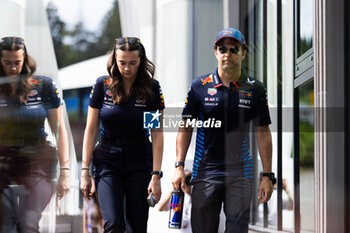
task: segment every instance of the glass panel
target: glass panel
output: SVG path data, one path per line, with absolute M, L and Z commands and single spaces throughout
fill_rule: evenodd
M 298 57 L 300 56 L 308 50 L 313 47 L 313 0 L 299 0 L 300 11 L 299 20 L 299 28 L 298 49 Z
M 216 68 L 217 61 L 213 53 L 213 47 L 216 36 L 217 33 L 222 30 L 223 26 L 223 18 L 217 16 L 222 14 L 223 10 L 223 1 L 219 0 L 193 0 L 194 7 L 193 12 L 193 37 L 194 35 L 193 42 L 194 40 L 193 47 L 194 56 L 193 63 L 193 77 L 196 77 L 212 71 Z
M 87 115 L 88 104 L 91 88 L 85 88 L 70 90 L 65 90 L 63 93 L 64 96 L 71 129 L 77 158 L 81 161 L 82 152 L 82 148 L 83 136 Z
M 291 33 L 294 29 L 293 21 L 294 13 L 291 9 L 293 9 L 293 1 L 282 1 L 282 18 L 282 70 L 282 92 L 283 110 L 282 115 L 283 133 L 282 138 L 283 142 L 282 145 L 282 165 L 283 171 L 282 178 L 285 179 L 282 195 L 283 204 L 282 223 L 283 230 L 287 230 L 293 232 L 294 226 L 294 221 L 293 198 L 294 188 L 293 143 L 293 139 L 294 135 L 293 130 L 293 100 L 294 94 L 293 84 L 294 80 L 293 73 L 294 68 L 293 61 L 294 49 L 290 42 L 293 41 L 293 34 Z
M 314 230 L 314 161 L 314 91 L 314 82 L 312 81 L 299 88 L 299 96 L 300 100 L 299 103 L 300 113 L 299 117 L 300 137 L 299 144 L 300 142 L 300 211 L 301 229 L 302 231 L 313 232 Z

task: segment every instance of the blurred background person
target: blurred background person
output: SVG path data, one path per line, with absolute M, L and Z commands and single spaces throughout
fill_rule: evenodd
M 190 216 L 191 218 L 191 208 L 192 202 L 191 197 L 192 189 L 191 182 L 192 172 L 188 170 L 185 170 L 185 184 L 183 192 L 184 192 L 184 203 L 183 207 L 182 224 L 180 231 L 181 232 L 191 233 L 192 232 L 191 225 Z M 172 193 L 172 190 L 167 196 L 159 201 L 158 206 L 158 210 L 161 211 L 169 211 Z
M 97 192 L 104 222 L 104 232 L 131 232 L 146 233 L 149 207 L 147 201 L 148 194 L 153 193 L 157 203 L 161 195 L 161 186 L 160 179 L 162 175 L 161 167 L 163 147 L 162 111 L 164 107 L 164 102 L 162 92 L 158 81 L 154 80 L 154 65 L 147 59 L 145 49 L 139 39 L 134 37 L 117 38 L 107 65 L 109 75 L 98 78 L 92 90 L 90 97 L 86 127 L 84 135 L 81 180 L 81 187 L 84 197 L 90 198 L 96 189 L 91 181 L 89 171 L 90 161 L 93 154 L 94 175 Z M 151 143 L 149 139 L 149 129 L 143 129 L 143 116 L 145 111 L 154 111 L 153 120 L 159 119 L 160 128 L 151 128 Z M 103 126 L 98 145 L 94 148 L 100 120 Z
M 271 197 L 267 204 L 268 212 L 268 224 L 270 225 L 277 226 L 277 191 L 272 193 Z M 289 189 L 287 183 L 287 181 L 284 177 L 282 180 L 282 186 L 283 190 L 282 195 L 282 209 L 285 210 L 293 210 L 293 198 L 292 193 Z M 263 206 L 261 203 L 258 208 L 258 221 L 256 222 L 263 223 L 264 219 L 264 211 Z M 277 183 L 274 183 L 274 190 L 277 190 Z
M 1 232 L 40 232 L 38 223 L 41 217 L 41 213 L 49 202 L 55 190 L 52 180 L 56 173 L 56 154 L 58 154 L 60 166 L 60 174 L 57 187 L 58 197 L 62 198 L 69 190 L 69 161 L 67 135 L 62 115 L 61 98 L 55 84 L 50 78 L 42 76 L 32 76 L 36 69 L 36 65 L 33 59 L 29 56 L 23 39 L 19 37 L 5 37 L 0 40 L 0 142 L 1 206 Z M 47 117 L 52 133 L 56 138 L 57 148 L 47 141 L 48 135 L 45 131 L 44 122 Z
M 84 198 L 83 201 L 83 233 L 102 233 L 103 231 L 103 220 L 101 210 L 98 201 L 97 194 L 95 191 L 91 198 Z M 94 182 L 93 178 L 91 176 L 91 182 Z

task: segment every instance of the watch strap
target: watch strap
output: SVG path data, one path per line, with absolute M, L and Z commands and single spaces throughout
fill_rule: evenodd
M 164 177 L 163 176 L 163 172 L 161 171 L 153 171 L 152 170 L 151 175 L 159 175 L 160 178 Z
M 185 163 L 181 161 L 176 161 L 175 164 L 175 168 L 179 167 L 180 166 L 184 167 Z
M 263 177 L 267 177 L 271 180 L 272 184 L 275 184 L 276 182 L 275 174 L 273 172 L 269 172 L 267 173 L 263 173 Z

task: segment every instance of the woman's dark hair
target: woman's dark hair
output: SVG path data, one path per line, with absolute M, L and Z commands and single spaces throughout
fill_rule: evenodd
M 15 96 L 22 98 L 27 99 L 27 95 L 32 87 L 28 82 L 27 79 L 35 72 L 36 68 L 36 64 L 34 60 L 28 55 L 26 47 L 23 39 L 19 37 L 5 37 L 0 40 L 0 59 L 3 55 L 3 51 L 14 51 L 23 50 L 24 61 L 22 69 L 19 78 L 17 88 L 15 92 Z M 8 82 L 4 83 L 4 84 L 0 83 L 0 94 L 8 97 L 12 96 L 11 86 Z M 5 77 L 6 75 L 4 69 L 0 62 L 0 77 Z
M 127 37 L 123 38 L 116 39 L 116 43 L 113 48 L 111 55 L 107 64 L 107 69 L 110 76 L 112 80 L 109 85 L 113 98 L 113 102 L 119 104 L 127 102 L 129 97 L 124 90 L 123 85 L 123 81 L 122 76 L 120 72 L 116 63 L 116 54 L 117 50 L 128 51 L 139 51 L 140 62 L 135 82 L 131 88 L 130 94 L 135 94 L 137 98 L 142 99 L 142 105 L 153 98 L 152 85 L 153 87 L 153 78 L 155 70 L 155 66 L 151 61 L 147 59 L 145 49 L 139 39 L 134 37 Z

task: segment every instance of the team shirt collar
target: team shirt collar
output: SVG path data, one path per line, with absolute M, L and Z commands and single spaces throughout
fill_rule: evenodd
M 214 88 L 218 88 L 222 86 L 223 86 L 221 79 L 219 77 L 218 72 L 218 68 L 216 68 L 212 73 L 214 81 Z M 241 76 L 239 80 L 236 82 L 232 82 L 233 85 L 238 89 L 239 89 L 240 84 L 246 81 L 247 79 L 247 77 L 244 71 L 242 70 Z

